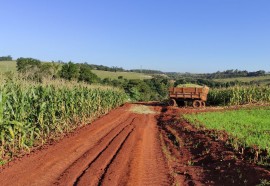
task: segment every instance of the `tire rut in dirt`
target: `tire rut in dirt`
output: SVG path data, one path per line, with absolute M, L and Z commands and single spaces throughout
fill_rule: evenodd
M 147 185 L 151 186 L 162 185 L 171 185 L 169 178 L 168 170 L 166 166 L 166 162 L 163 156 L 159 143 L 158 136 L 158 131 L 154 115 L 145 115 L 139 114 L 134 124 L 135 126 L 134 131 L 129 137 L 116 157 L 108 169 L 106 173 L 102 182 L 102 185 Z
M 102 185 L 127 185 L 128 181 L 130 177 L 130 171 L 131 167 L 130 163 L 133 158 L 133 154 L 132 152 L 136 143 L 136 128 L 135 127 L 134 131 L 130 134 L 128 138 L 123 145 L 120 152 L 117 155 L 112 163 L 111 163 L 109 168 L 107 170 L 105 175 L 104 173 L 104 177 L 102 180 Z
M 115 159 L 122 148 L 124 144 L 129 137 L 132 132 L 133 132 L 134 128 L 134 126 L 131 131 L 129 131 L 128 135 L 127 135 L 116 152 L 111 160 L 104 170 L 104 172 L 101 177 L 99 181 L 98 185 L 102 185 L 103 181 L 108 170 L 108 169 L 112 163 Z
M 90 125 L 81 128 L 59 141 L 26 156 L 8 166 L 0 172 L 1 185 L 32 185 L 121 185 L 170 185 L 169 174 L 168 168 L 162 152 L 158 135 L 157 122 L 155 118 L 156 114 L 138 114 L 130 111 L 133 105 L 126 104 L 94 122 Z M 152 110 L 159 112 L 161 107 L 146 105 Z
M 163 155 L 159 139 L 158 133 L 157 122 L 154 115 L 147 114 L 149 115 L 143 115 L 141 123 L 144 125 L 137 124 L 139 125 L 136 129 L 136 137 L 137 141 L 133 149 L 132 156 L 132 160 L 130 161 L 130 165 L 128 181 L 126 185 L 147 185 L 151 186 L 160 185 L 171 185 L 171 181 L 169 175 L 168 167 L 166 165 L 166 161 Z
M 116 139 L 119 135 L 130 127 L 132 126 L 132 124 L 136 118 L 133 117 L 129 117 L 128 119 L 122 122 L 116 126 L 103 136 L 98 142 L 98 143 L 88 150 L 71 165 L 60 175 L 56 183 L 54 184 L 61 185 L 74 185 L 78 183 L 80 178 L 81 178 L 84 174 L 91 166 L 109 147 Z
M 0 179 L 2 185 L 15 185 L 12 183 L 17 183 L 20 185 L 53 185 L 58 179 L 61 174 L 77 160 L 82 156 L 90 149 L 94 147 L 98 142 L 103 137 L 116 126 L 127 121 L 127 118 L 131 118 L 134 116 L 130 113 L 126 112 L 130 107 L 130 105 L 124 105 L 124 106 L 114 110 L 108 114 L 90 124 L 76 130 L 59 141 L 53 143 L 37 150 L 36 150 L 28 155 L 21 158 L 5 165 L 4 169 L 0 170 Z M 87 164 L 90 162 L 88 160 Z
M 113 160 L 123 145 L 123 144 L 127 139 L 132 131 L 133 131 L 134 127 L 135 126 L 129 126 L 127 127 L 120 133 L 116 137 L 108 146 L 94 161 L 90 163 L 89 167 L 85 170 L 83 172 L 77 179 L 74 184 L 75 185 L 100 185 L 104 176 L 103 176 Z

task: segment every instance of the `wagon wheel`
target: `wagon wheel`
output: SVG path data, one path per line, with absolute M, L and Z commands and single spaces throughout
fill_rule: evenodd
M 169 101 L 169 105 L 172 106 L 177 106 L 176 100 L 174 99 L 170 99 Z
M 203 107 L 207 106 L 206 105 L 206 104 L 203 100 L 201 103 L 202 108 Z
M 198 108 L 201 107 L 202 104 L 201 103 L 199 100 L 194 100 L 193 102 L 193 106 L 194 108 Z

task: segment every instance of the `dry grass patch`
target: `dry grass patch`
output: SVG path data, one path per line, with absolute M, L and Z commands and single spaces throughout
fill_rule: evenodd
M 139 114 L 156 114 L 156 112 L 151 110 L 150 108 L 144 105 L 132 105 L 132 107 L 130 109 L 131 112 Z

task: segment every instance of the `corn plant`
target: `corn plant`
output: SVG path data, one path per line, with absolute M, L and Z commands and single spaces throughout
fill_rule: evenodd
M 69 83 L 65 84 L 61 83 L 49 83 L 41 84 L 19 81 L 14 82 L 2 82 L 0 88 L 0 158 L 5 159 L 9 158 L 15 154 L 22 151 L 29 151 L 31 147 L 41 145 L 49 139 L 71 131 L 80 125 L 88 123 L 92 121 L 96 118 L 108 112 L 112 109 L 124 103 L 126 99 L 124 91 L 108 87 L 92 86 L 81 84 Z
M 208 95 L 208 100 L 209 104 L 214 105 L 238 105 L 256 103 L 270 103 L 270 87 L 266 86 L 247 86 L 245 87 L 232 87 L 226 88 L 214 89 L 210 90 L 209 94 Z

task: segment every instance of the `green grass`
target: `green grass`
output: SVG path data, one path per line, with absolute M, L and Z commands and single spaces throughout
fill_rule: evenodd
M 119 76 L 123 76 L 123 78 L 128 79 L 149 79 L 153 78 L 149 75 L 143 74 L 144 73 L 126 72 L 114 72 L 98 70 L 92 70 L 92 72 L 96 74 L 96 75 L 102 79 L 107 78 L 114 79 L 118 79 Z M 0 73 L 4 73 L 9 71 L 13 72 L 16 72 L 16 61 L 0 61 Z
M 231 111 L 219 112 L 211 112 L 195 114 L 188 114 L 183 117 L 190 122 L 198 126 L 202 126 L 208 129 L 212 129 L 220 131 L 226 131 L 231 138 L 232 142 L 235 147 L 239 146 L 246 147 L 250 147 L 252 148 L 257 147 L 262 150 L 267 150 L 269 155 L 270 149 L 270 107 L 256 107 L 258 108 L 235 110 Z
M 179 87 L 200 87 L 198 88 L 202 87 L 203 87 L 203 86 L 195 84 L 180 84 L 176 86 Z
M 11 71 L 12 72 L 16 72 L 16 61 L 0 61 L 0 73 L 3 73 Z
M 270 83 L 270 75 L 265 75 L 267 76 L 250 77 L 244 77 L 232 78 L 216 79 L 213 81 L 220 82 L 227 82 L 236 81 L 236 80 L 241 82 L 245 82 L 258 81 L 260 84 L 265 85 Z
M 117 79 L 119 76 L 123 76 L 123 78 L 128 79 L 151 79 L 152 77 L 148 75 L 140 73 L 130 72 L 114 72 L 98 70 L 92 70 L 92 72 L 96 74 L 96 75 L 102 79 L 107 78 L 113 79 Z

